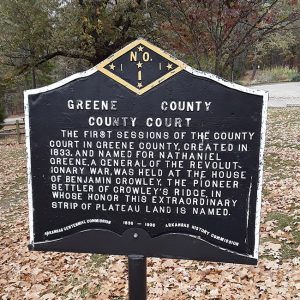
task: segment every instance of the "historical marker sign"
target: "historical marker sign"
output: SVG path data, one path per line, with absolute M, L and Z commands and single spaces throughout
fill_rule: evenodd
M 30 248 L 37 250 L 70 251 L 121 254 L 142 254 L 146 256 L 173 257 L 254 264 L 257 260 L 262 176 L 262 164 L 265 130 L 267 94 L 226 82 L 215 76 L 197 71 L 177 60 L 148 42 L 138 39 L 84 74 L 77 74 L 50 86 L 25 92 L 29 181 L 30 229 Z

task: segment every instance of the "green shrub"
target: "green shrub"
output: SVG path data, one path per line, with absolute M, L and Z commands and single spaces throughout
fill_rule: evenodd
M 263 69 L 259 72 L 258 72 L 256 77 L 254 81 L 256 83 L 264 83 L 281 82 L 292 81 L 294 77 L 298 74 L 297 69 L 287 67 L 280 66 L 269 69 Z
M 294 75 L 291 80 L 291 81 L 296 82 L 300 81 L 300 73 L 299 73 L 295 75 Z
M 239 85 L 245 85 L 246 83 L 244 81 L 240 80 L 236 80 L 233 82 Z

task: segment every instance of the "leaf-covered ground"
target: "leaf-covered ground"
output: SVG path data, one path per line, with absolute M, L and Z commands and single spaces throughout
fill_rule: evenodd
M 300 299 L 300 169 L 300 108 L 289 108 L 287 109 L 269 109 L 266 149 L 261 229 L 260 258 L 258 266 L 251 266 L 180 260 L 148 258 L 148 300 L 175 299 L 179 300 L 194 299 Z M 27 248 L 28 238 L 26 175 L 25 151 L 24 146 L 1 140 L 0 145 L 0 299 L 40 299 L 44 300 L 59 299 L 102 299 L 121 300 L 127 298 L 127 257 L 80 254 L 29 252 Z

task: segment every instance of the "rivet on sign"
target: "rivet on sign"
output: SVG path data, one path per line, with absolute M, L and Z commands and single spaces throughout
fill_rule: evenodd
M 136 240 L 138 237 L 138 233 L 134 233 L 133 236 Z

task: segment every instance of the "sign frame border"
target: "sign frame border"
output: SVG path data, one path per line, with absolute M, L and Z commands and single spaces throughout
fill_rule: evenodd
M 239 85 L 225 80 L 213 74 L 197 70 L 187 65 L 183 62 L 171 56 L 156 46 L 141 38 L 129 44 L 105 60 L 86 71 L 74 74 L 50 85 L 43 87 L 24 91 L 25 130 L 27 165 L 27 174 L 28 178 L 27 182 L 28 192 L 29 218 L 29 248 L 33 250 L 38 250 L 47 251 L 47 244 L 57 241 L 68 239 L 69 236 L 53 241 L 35 242 L 34 238 L 33 219 L 33 199 L 32 188 L 31 157 L 30 128 L 29 96 L 47 92 L 61 87 L 77 79 L 87 77 L 99 71 L 103 72 L 103 66 L 116 58 L 116 54 L 121 55 L 133 47 L 141 43 L 155 51 L 158 49 L 160 54 L 170 60 L 174 60 L 179 67 L 175 69 L 176 73 L 182 70 L 184 70 L 193 75 L 203 78 L 210 79 L 222 85 L 235 90 L 253 95 L 262 96 L 263 103 L 262 110 L 260 145 L 259 157 L 258 184 L 256 199 L 255 242 L 253 255 L 245 255 L 237 253 L 213 244 L 210 245 L 232 254 L 238 257 L 244 257 L 239 263 L 256 264 L 258 259 L 259 236 L 261 213 L 262 192 L 264 152 L 266 135 L 267 106 L 268 100 L 268 92 L 262 90 L 258 90 Z M 161 78 L 152 83 L 140 90 L 127 86 L 131 91 L 141 95 L 163 81 L 174 75 L 172 74 L 162 80 Z M 198 236 L 188 234 L 179 234 L 177 235 L 193 237 L 207 244 L 211 244 Z M 178 234 L 164 234 L 161 236 L 167 236 L 171 235 L 175 236 Z M 97 229 L 92 231 L 106 231 L 108 230 Z M 73 235 L 77 235 L 85 231 L 81 231 Z M 235 262 L 230 258 L 228 262 Z M 159 257 L 169 257 L 163 255 Z M 61 250 L 52 250 L 56 252 Z M 124 84 L 117 80 L 120 84 Z M 126 231 L 131 231 L 132 228 Z

